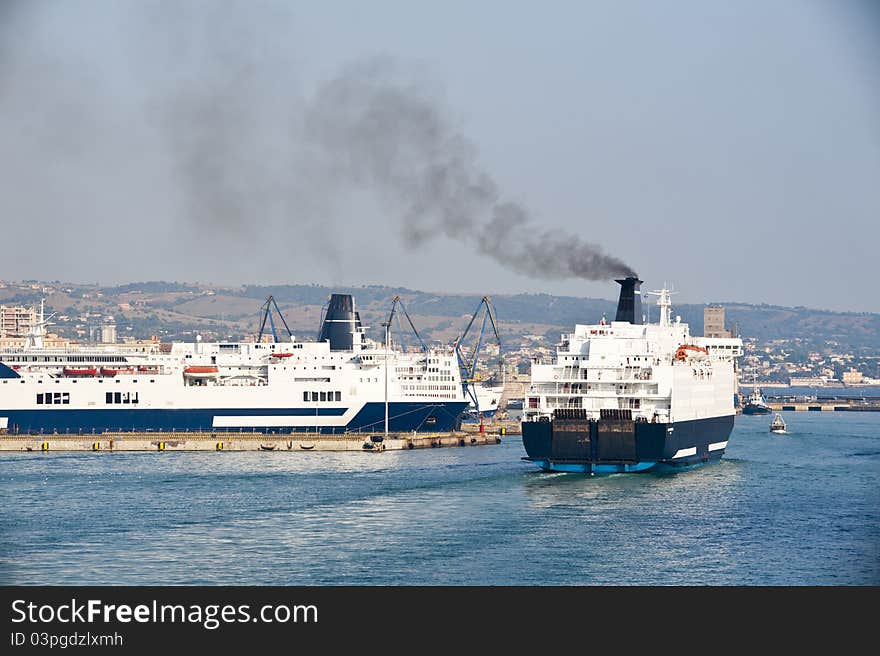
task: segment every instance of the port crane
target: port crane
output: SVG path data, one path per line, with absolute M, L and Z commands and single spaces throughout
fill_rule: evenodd
M 408 351 L 404 331 L 400 316 L 402 312 L 412 332 L 416 339 L 423 354 L 427 354 L 429 349 L 421 337 L 399 295 L 397 295 L 393 298 L 388 318 L 382 325 L 385 329 L 386 347 L 390 346 L 391 338 L 391 333 L 396 317 L 398 331 L 400 338 L 400 343 L 404 352 Z M 396 311 L 399 307 L 400 312 Z M 424 362 L 427 363 L 427 357 Z
M 284 318 L 275 300 L 273 295 L 269 295 L 267 299 L 260 308 L 260 326 L 256 341 L 261 343 L 267 321 L 268 320 L 273 338 L 273 342 L 278 343 L 279 339 L 274 321 L 272 317 L 272 309 L 273 307 L 287 332 L 291 342 L 293 339 L 293 335 Z
M 453 344 L 458 362 L 463 390 L 465 394 L 472 400 L 477 411 L 480 416 L 479 402 L 473 384 L 480 380 L 477 376 L 476 369 L 480 352 L 482 348 L 487 331 L 487 323 L 491 328 L 491 336 L 498 348 L 498 366 L 503 379 L 503 361 L 501 355 L 501 343 L 494 309 L 488 296 L 483 296 L 466 327 Z M 478 331 L 475 326 L 480 326 Z

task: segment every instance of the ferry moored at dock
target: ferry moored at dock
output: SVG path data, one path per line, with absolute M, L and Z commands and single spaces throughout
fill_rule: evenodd
M 29 345 L 0 351 L 0 430 L 9 434 L 84 434 L 129 431 L 219 431 L 338 434 L 355 431 L 432 432 L 455 430 L 468 403 L 454 350 L 441 348 L 407 351 L 367 339 L 351 295 L 332 294 L 317 341 L 299 341 L 290 332 L 284 341 L 211 343 L 175 342 L 166 350 L 156 345 L 133 351 L 119 345 L 43 348 L 39 332 L 47 322 L 39 321 Z

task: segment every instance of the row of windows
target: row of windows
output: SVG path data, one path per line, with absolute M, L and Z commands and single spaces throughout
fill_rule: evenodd
M 90 363 L 99 362 L 105 363 L 116 362 L 127 362 L 126 357 L 122 356 L 21 356 L 8 356 L 3 359 L 9 362 L 48 362 L 71 363 L 82 363 L 86 362 Z
M 108 404 L 138 404 L 138 392 L 107 392 L 105 396 L 105 402 Z
M 308 402 L 324 402 L 341 401 L 341 391 L 328 391 L 330 392 L 323 391 L 319 392 L 311 391 L 313 392 L 305 391 L 303 393 L 303 401 Z
M 429 390 L 433 391 L 442 390 L 453 390 L 458 386 L 450 385 L 403 385 L 402 388 L 404 390 Z
M 38 405 L 47 404 L 70 404 L 70 392 L 48 392 L 46 393 L 38 393 L 36 396 L 36 402 Z

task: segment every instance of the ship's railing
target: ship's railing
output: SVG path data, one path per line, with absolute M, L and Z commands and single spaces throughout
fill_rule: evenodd
M 638 373 L 635 372 L 630 375 L 626 375 L 615 378 L 607 378 L 598 380 L 600 383 L 618 381 L 637 382 L 649 381 L 654 380 L 652 373 L 649 369 L 648 371 Z M 596 382 L 595 380 L 582 376 L 560 375 L 552 380 L 553 382 L 558 381 L 573 383 Z M 551 382 L 548 379 L 541 382 Z M 580 370 L 585 372 L 589 370 Z
M 625 398 L 668 399 L 670 395 L 657 393 L 653 394 L 649 392 L 634 390 L 594 390 L 575 392 L 567 392 L 560 390 L 531 390 L 529 394 L 533 396 L 538 396 L 543 398 L 552 397 L 591 398 Z

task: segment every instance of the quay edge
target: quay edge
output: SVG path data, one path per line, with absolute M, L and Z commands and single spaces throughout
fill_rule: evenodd
M 376 452 L 430 448 L 474 446 L 500 444 L 503 438 L 497 431 L 493 433 L 445 433 L 391 434 L 386 440 L 382 434 L 317 435 L 301 434 L 270 435 L 241 433 L 162 433 L 158 432 L 136 433 L 107 433 L 88 435 L 51 434 L 47 435 L 0 435 L 0 451 L 7 452 L 101 452 L 105 453 L 124 452 L 221 452 L 232 451 L 299 452 L 318 452 L 337 451 Z

